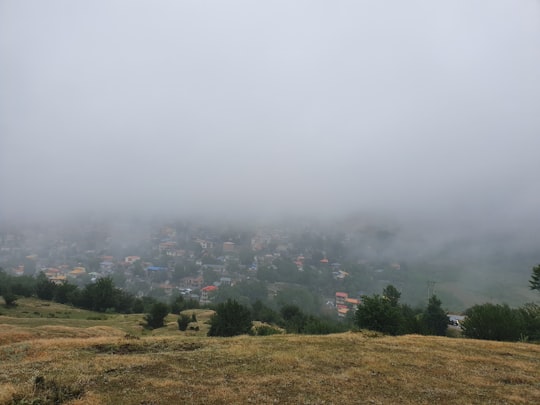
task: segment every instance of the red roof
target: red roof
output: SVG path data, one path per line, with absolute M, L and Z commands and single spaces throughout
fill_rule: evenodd
M 201 291 L 208 292 L 216 291 L 218 288 L 216 286 L 210 285 L 212 286 L 207 286 L 201 289 Z
M 335 296 L 337 297 L 348 298 L 348 293 L 340 292 L 336 292 Z

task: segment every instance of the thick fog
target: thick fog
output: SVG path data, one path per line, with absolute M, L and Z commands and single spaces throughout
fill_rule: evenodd
M 340 216 L 356 212 L 373 212 L 384 216 L 467 225 L 471 227 L 538 225 L 540 201 L 540 3 L 534 0 L 512 1 L 268 1 L 2 1 L 0 10 L 0 217 L 52 216 L 90 212 L 187 215 L 260 215 L 289 214 Z

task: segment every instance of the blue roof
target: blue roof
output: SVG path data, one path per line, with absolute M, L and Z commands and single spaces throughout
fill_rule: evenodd
M 146 268 L 147 271 L 162 271 L 167 269 L 165 267 L 151 266 Z

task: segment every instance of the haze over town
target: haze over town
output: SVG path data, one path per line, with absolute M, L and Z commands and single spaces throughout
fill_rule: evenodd
M 537 221 L 540 196 L 536 153 L 540 145 L 540 79 L 540 3 L 531 0 L 511 4 L 505 1 L 467 1 L 433 5 L 426 2 L 274 2 L 267 4 L 237 1 L 224 3 L 115 1 L 106 3 L 57 1 L 1 2 L 0 47 L 4 66 L 0 76 L 1 208 L 3 218 L 87 212 L 163 214 L 298 214 L 337 215 L 361 210 L 398 216 L 411 215 L 451 222 L 462 220 L 506 224 Z
M 3 63 L 0 78 L 0 214 L 1 222 L 98 217 L 121 218 L 195 218 L 206 221 L 254 221 L 302 218 L 333 222 L 359 216 L 369 223 L 408 231 L 426 244 L 473 236 L 483 253 L 487 238 L 502 237 L 510 252 L 538 252 L 540 185 L 537 164 L 540 141 L 540 2 L 462 1 L 441 4 L 419 1 L 364 2 L 278 1 L 263 4 L 245 1 L 219 2 L 72 1 L 0 1 L 0 53 Z

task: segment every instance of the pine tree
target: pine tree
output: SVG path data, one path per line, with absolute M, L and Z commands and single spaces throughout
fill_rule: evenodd
M 441 301 L 434 295 L 430 297 L 429 302 L 427 308 L 424 313 L 423 318 L 423 322 L 425 326 L 427 334 L 434 335 L 445 336 L 447 331 L 448 323 L 448 319 L 447 315 L 441 306 Z
M 167 305 L 161 302 L 157 302 L 151 306 L 150 312 L 144 317 L 146 321 L 148 329 L 154 329 L 159 328 L 164 326 L 164 318 L 169 314 L 169 309 Z
M 181 314 L 177 321 L 178 325 L 180 331 L 186 331 L 187 328 L 190 322 L 190 318 L 189 316 L 185 314 Z
M 228 299 L 227 302 L 218 304 L 215 315 L 211 319 L 211 326 L 207 336 L 222 336 L 226 337 L 244 334 L 246 334 L 250 331 L 252 324 L 251 314 L 248 308 L 233 300 Z
M 531 290 L 536 290 L 540 292 L 540 265 L 536 265 L 538 266 L 533 267 L 530 282 L 529 280 Z

